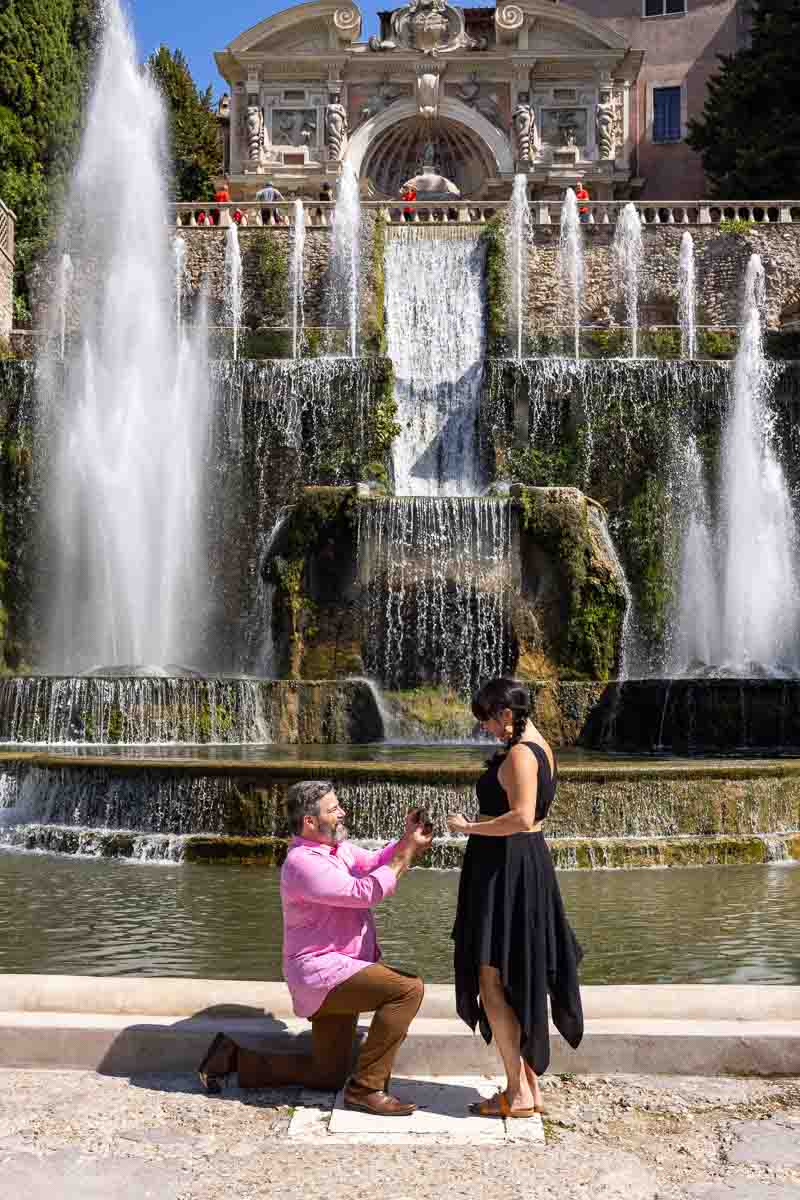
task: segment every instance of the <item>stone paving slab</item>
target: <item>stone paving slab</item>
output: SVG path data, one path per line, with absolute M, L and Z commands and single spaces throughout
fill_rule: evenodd
M 288 1137 L 296 1141 L 330 1145 L 358 1144 L 427 1146 L 445 1143 L 449 1145 L 501 1144 L 513 1140 L 544 1145 L 544 1128 L 540 1117 L 504 1121 L 477 1117 L 469 1113 L 469 1103 L 492 1096 L 502 1084 L 501 1080 L 476 1077 L 437 1077 L 406 1079 L 396 1077 L 392 1084 L 392 1093 L 402 1100 L 418 1104 L 417 1111 L 407 1118 L 380 1117 L 344 1108 L 343 1093 L 323 1095 L 302 1094 L 288 1130 Z

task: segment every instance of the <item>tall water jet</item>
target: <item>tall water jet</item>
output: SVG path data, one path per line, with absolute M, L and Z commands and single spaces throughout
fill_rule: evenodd
M 173 248 L 175 271 L 175 295 L 176 323 L 180 337 L 183 324 L 183 302 L 187 255 L 187 246 L 184 238 L 178 235 L 173 238 Z
M 197 659 L 207 595 L 203 481 L 209 418 L 208 380 L 203 329 L 178 343 L 174 318 L 174 265 L 169 240 L 167 126 L 160 92 L 144 71 L 118 0 L 110 0 L 104 9 L 105 26 L 80 154 L 70 189 L 62 241 L 72 254 L 87 250 L 94 268 L 73 301 L 83 346 L 66 370 L 62 393 L 51 373 L 43 376 L 40 406 L 53 447 L 45 504 L 48 520 L 47 577 L 43 582 L 47 621 L 46 660 L 51 669 L 76 673 L 99 664 L 190 662 Z M 138 186 L 130 186 L 133 163 Z
M 679 264 L 679 301 L 678 312 L 681 331 L 681 356 L 686 359 L 696 358 L 696 276 L 694 244 L 691 234 L 687 231 L 682 235 Z
M 483 489 L 478 436 L 478 419 L 485 352 L 485 248 L 468 229 L 461 237 L 420 236 L 414 227 L 396 231 L 386 244 L 386 302 L 388 353 L 394 364 L 399 433 L 392 448 L 395 491 L 398 495 L 456 496 L 475 495 Z
M 341 314 L 345 315 L 347 334 L 347 352 L 352 357 L 356 357 L 358 329 L 360 207 L 358 176 L 350 165 L 346 163 L 338 182 L 331 243 L 329 309 L 329 324 L 340 324 Z
M 242 267 L 241 251 L 238 236 L 238 225 L 232 221 L 227 230 L 225 247 L 224 270 L 224 307 L 225 319 L 232 332 L 232 356 L 235 362 L 238 358 L 239 341 L 242 322 L 243 296 Z
M 682 493 L 677 506 L 683 510 L 684 532 L 680 559 L 677 604 L 677 618 L 669 646 L 668 671 L 669 675 L 684 675 L 718 661 L 718 638 L 719 622 L 716 571 L 716 552 L 711 526 L 711 518 L 704 469 L 695 438 L 690 437 L 680 467 Z
M 630 356 L 634 358 L 638 357 L 638 315 L 640 279 L 643 257 L 643 249 L 640 217 L 634 204 L 629 202 L 624 207 L 617 221 L 612 249 L 618 286 L 622 297 L 625 313 L 625 320 L 630 332 Z
M 527 176 L 518 173 L 514 178 L 508 217 L 507 236 L 511 283 L 510 328 L 516 330 L 516 358 L 521 359 L 523 355 L 523 339 L 528 307 L 528 274 L 531 233 L 531 221 L 527 193 Z
M 56 295 L 55 299 L 59 338 L 60 356 L 63 362 L 65 355 L 66 341 L 67 316 L 74 273 L 74 269 L 71 257 L 68 253 L 63 253 L 60 259 L 56 284 Z
M 582 239 L 578 203 L 573 189 L 567 188 L 561 211 L 559 253 L 559 269 L 564 307 L 568 310 L 573 330 L 573 351 L 576 360 L 580 358 L 580 338 L 581 304 L 584 272 Z
M 762 339 L 761 310 L 764 301 L 765 279 L 761 258 L 754 254 L 747 265 L 738 350 L 733 368 L 733 405 L 724 431 L 721 455 L 721 517 L 722 531 L 721 652 L 718 665 L 734 673 L 751 672 L 753 665 L 774 675 L 798 670 L 800 601 L 796 567 L 796 530 L 788 487 L 774 448 L 771 416 L 766 402 L 767 374 Z
M 290 287 L 292 299 L 292 357 L 296 359 L 300 356 L 303 335 L 304 317 L 304 257 L 305 235 L 305 213 L 302 201 L 298 198 L 294 201 L 292 237 L 292 249 L 290 267 Z

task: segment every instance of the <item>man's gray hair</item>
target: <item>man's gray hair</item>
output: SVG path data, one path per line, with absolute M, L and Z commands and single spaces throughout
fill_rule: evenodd
M 334 784 L 330 781 L 312 780 L 299 782 L 289 787 L 286 798 L 286 809 L 289 828 L 293 834 L 298 835 L 302 832 L 303 820 L 306 815 L 319 816 L 319 805 L 321 800 L 325 795 L 334 790 Z

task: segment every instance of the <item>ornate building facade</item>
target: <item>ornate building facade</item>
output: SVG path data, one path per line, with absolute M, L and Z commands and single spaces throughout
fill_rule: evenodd
M 234 196 L 246 200 L 269 180 L 286 196 L 315 194 L 324 180 L 334 180 L 346 163 L 358 174 L 365 197 L 396 199 L 404 183 L 414 177 L 429 181 L 431 197 L 446 193 L 488 201 L 507 198 L 516 172 L 528 175 L 530 198 L 557 198 L 567 186 L 586 183 L 593 199 L 699 199 L 706 194 L 700 162 L 685 143 L 687 120 L 702 110 L 707 78 L 715 70 L 717 54 L 733 51 L 743 35 L 737 0 L 581 0 L 578 5 L 552 0 L 518 0 L 496 7 L 459 8 L 440 0 L 418 0 L 380 15 L 380 34 L 361 41 L 362 13 L 346 0 L 317 0 L 280 11 L 241 34 L 214 57 L 230 89 L 220 106 L 226 165 Z

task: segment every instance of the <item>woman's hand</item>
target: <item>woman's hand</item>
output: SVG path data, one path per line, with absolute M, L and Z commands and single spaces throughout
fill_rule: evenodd
M 464 835 L 469 833 L 471 828 L 470 824 L 461 813 L 452 814 L 447 817 L 447 823 L 449 831 L 453 834 L 460 835 Z

